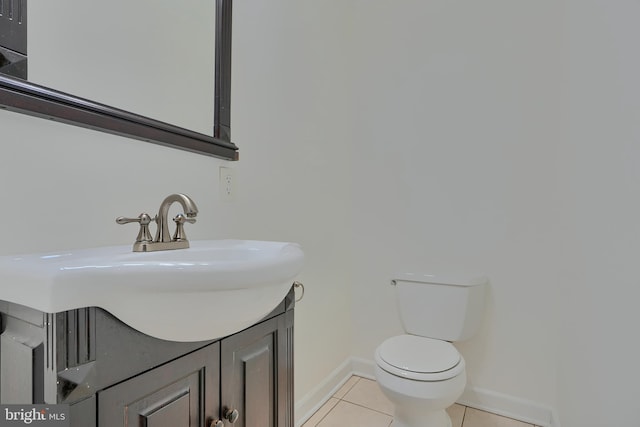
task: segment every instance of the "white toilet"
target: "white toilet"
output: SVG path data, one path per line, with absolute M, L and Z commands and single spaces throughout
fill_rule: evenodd
M 445 409 L 456 401 L 463 392 L 466 382 L 465 361 L 450 341 L 465 340 L 474 334 L 481 320 L 484 310 L 486 278 L 468 278 L 422 274 L 398 274 L 392 282 L 395 286 L 396 297 L 402 321 L 406 334 L 392 337 L 383 342 L 375 351 L 375 376 L 382 391 L 395 406 L 393 427 L 451 427 L 451 421 Z

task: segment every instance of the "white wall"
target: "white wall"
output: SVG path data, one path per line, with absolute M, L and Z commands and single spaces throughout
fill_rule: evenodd
M 349 145 L 351 140 L 345 69 L 344 65 L 349 51 L 343 49 L 350 15 L 349 5 L 341 0 L 313 1 L 280 0 L 267 2 L 238 0 L 234 2 L 234 19 L 232 101 L 232 132 L 240 150 L 240 161 L 234 166 L 239 172 L 240 196 L 234 206 L 222 204 L 217 212 L 224 221 L 231 221 L 233 233 L 242 237 L 296 241 L 302 244 L 307 261 L 300 279 L 306 286 L 305 298 L 296 308 L 295 362 L 296 398 L 300 399 L 321 382 L 350 355 L 350 255 L 349 237 L 350 216 Z
M 392 271 L 455 270 L 487 273 L 492 282 L 486 322 L 478 336 L 458 346 L 468 362 L 469 385 L 534 405 L 555 409 L 555 425 L 578 426 L 630 425 L 637 422 L 636 386 L 640 379 L 637 363 L 640 353 L 635 331 L 640 316 L 635 308 L 639 295 L 637 275 L 640 201 L 636 187 L 640 179 L 640 126 L 640 59 L 637 54 L 639 4 L 631 1 L 509 2 L 444 1 L 391 3 L 356 1 L 354 87 L 355 110 L 353 156 L 354 233 L 353 316 L 356 357 L 370 358 L 377 343 L 400 330 L 388 280 Z
M 640 37 L 640 3 L 631 1 L 568 0 L 567 5 L 567 30 L 566 81 L 568 138 L 562 152 L 564 208 L 563 275 L 559 292 L 559 330 L 558 407 L 563 427 L 583 426 L 592 427 L 637 424 L 637 387 L 640 382 L 638 330 L 640 315 L 637 305 L 640 295 L 638 271 L 640 249 L 640 166 L 640 59 L 637 48 Z
M 557 230 L 554 207 L 556 164 L 553 154 L 558 140 L 558 106 L 553 103 L 561 76 L 557 74 L 559 23 L 557 2 L 465 1 L 404 2 L 400 8 L 396 2 L 357 1 L 354 95 L 357 99 L 353 151 L 354 188 L 354 280 L 353 289 L 354 353 L 370 360 L 377 343 L 401 330 L 389 281 L 394 271 L 487 274 L 492 281 L 485 325 L 476 337 L 459 346 L 468 363 L 469 385 L 548 405 L 555 404 L 555 355 L 553 351 L 554 319 L 549 315 L 556 279 L 551 270 L 556 254 L 553 238 Z M 367 304 L 356 303 L 367 294 Z

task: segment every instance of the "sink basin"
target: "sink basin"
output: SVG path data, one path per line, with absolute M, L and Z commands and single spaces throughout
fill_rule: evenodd
M 91 306 L 103 308 L 130 326 L 150 336 L 173 341 L 199 341 L 219 338 L 239 331 L 257 322 L 275 308 L 287 294 L 295 277 L 301 270 L 304 256 L 300 246 L 294 243 L 240 240 L 191 241 L 191 247 L 187 249 L 153 252 L 132 252 L 130 245 L 66 251 L 54 253 L 6 256 L 0 257 L 0 299 L 50 313 Z

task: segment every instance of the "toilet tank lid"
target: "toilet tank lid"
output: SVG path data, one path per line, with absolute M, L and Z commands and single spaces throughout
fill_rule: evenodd
M 462 286 L 466 287 L 484 285 L 488 283 L 488 279 L 486 276 L 478 275 L 472 275 L 466 276 L 453 274 L 417 273 L 408 273 L 397 273 L 393 275 L 392 282 L 399 281 L 415 282 L 419 283 L 440 284 L 456 286 Z

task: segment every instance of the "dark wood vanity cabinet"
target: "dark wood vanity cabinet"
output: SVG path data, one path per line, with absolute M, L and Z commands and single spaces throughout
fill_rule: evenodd
M 292 329 L 286 327 L 286 318 L 276 318 L 250 328 L 241 334 L 237 334 L 221 341 L 221 398 L 223 415 L 237 410 L 239 415 L 234 425 L 240 427 L 288 427 L 293 425 L 292 412 L 292 397 L 293 379 L 291 370 L 285 372 L 285 365 L 291 363 L 287 354 L 291 355 Z M 281 324 L 285 320 L 285 325 Z
M 219 381 L 220 373 L 219 342 L 206 347 L 99 392 L 97 396 L 98 409 L 97 414 L 97 425 L 113 427 L 124 426 L 168 427 L 208 427 L 205 419 L 211 419 L 219 414 Z
M 9 372 L 14 359 L 22 360 L 21 367 L 30 371 L 23 374 L 30 379 L 15 389 L 11 375 L 0 377 L 0 403 L 55 403 L 69 403 L 71 427 L 208 427 L 221 425 L 239 427 L 293 427 L 293 341 L 294 295 L 292 291 L 271 314 L 254 326 L 220 340 L 201 343 L 177 343 L 158 340 L 133 330 L 102 310 L 68 312 L 63 316 L 43 314 L 41 343 L 34 337 L 15 346 L 16 334 L 37 332 L 38 314 L 30 311 L 25 324 L 24 315 L 14 308 L 8 314 L 0 304 L 4 323 L 0 343 L 0 366 L 3 372 Z M 45 331 L 52 321 L 58 326 L 56 334 Z M 24 355 L 31 359 L 25 362 Z

